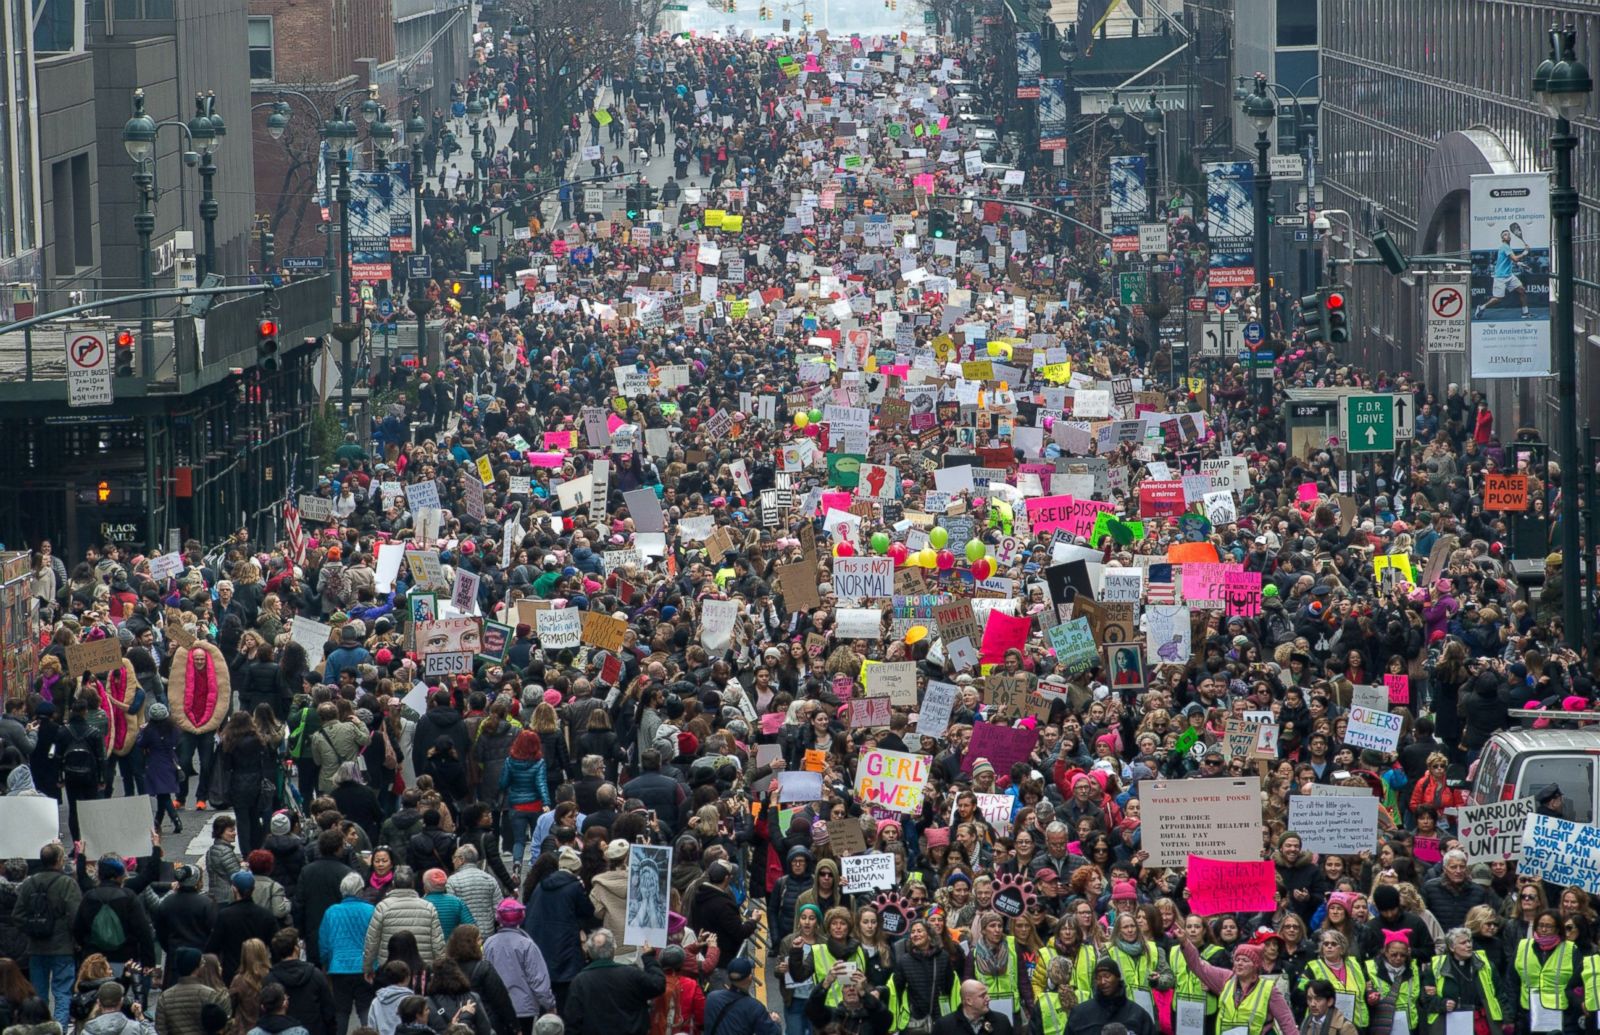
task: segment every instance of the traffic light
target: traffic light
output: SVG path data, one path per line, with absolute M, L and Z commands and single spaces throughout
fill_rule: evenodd
M 469 213 L 467 229 L 469 237 L 474 241 L 478 240 L 485 231 L 488 219 L 486 213 L 481 206 L 476 206 Z
M 636 220 L 639 216 L 642 207 L 641 190 L 638 184 L 631 184 L 625 188 L 625 210 L 628 220 Z
M 952 229 L 950 212 L 937 208 L 931 208 L 928 214 L 930 236 L 935 239 L 943 239 L 952 236 Z
M 135 373 L 135 336 L 132 331 L 126 328 L 118 328 L 115 338 L 114 375 L 118 377 L 132 377 Z
M 641 185 L 641 197 L 642 203 L 641 208 L 645 213 L 657 207 L 657 190 L 651 185 L 647 183 Z
M 278 324 L 271 317 L 263 317 L 258 321 L 256 350 L 258 366 L 265 372 L 272 373 L 280 370 L 281 362 L 279 355 Z
M 1328 338 L 1328 329 L 1323 301 L 1327 289 L 1321 289 L 1316 293 L 1300 298 L 1300 309 L 1297 326 L 1306 342 L 1311 343 L 1326 342 Z
M 1332 344 L 1341 344 L 1349 342 L 1350 335 L 1346 305 L 1346 297 L 1341 289 L 1335 288 L 1326 289 L 1324 297 L 1324 310 L 1328 336 L 1328 341 Z
M 275 266 L 275 235 L 270 231 L 263 231 L 261 235 L 261 249 L 262 271 L 266 272 Z

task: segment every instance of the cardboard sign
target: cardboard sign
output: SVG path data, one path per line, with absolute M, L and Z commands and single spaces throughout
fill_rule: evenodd
M 583 613 L 574 609 L 563 608 L 538 611 L 536 615 L 535 627 L 541 647 L 546 650 L 575 649 L 582 643 Z
M 802 771 L 821 773 L 826 769 L 827 754 L 824 750 L 806 749 L 803 756 Z
M 826 825 L 829 835 L 829 841 L 838 857 L 844 857 L 866 852 L 867 848 L 864 831 L 860 820 L 855 818 L 847 818 L 838 820 L 827 820 Z
M 627 622 L 598 612 L 585 612 L 582 623 L 582 642 L 607 651 L 618 652 L 623 648 L 624 636 L 628 628 Z
M 1483 507 L 1484 511 L 1526 511 L 1529 505 L 1528 480 L 1527 475 L 1484 473 Z
M 894 855 L 887 853 L 873 853 L 846 856 L 841 859 L 841 873 L 844 894 L 864 893 L 879 890 L 892 889 L 897 886 Z
M 865 685 L 868 698 L 885 697 L 893 706 L 914 707 L 917 703 L 917 684 L 916 663 L 910 661 L 873 664 L 867 667 Z
M 122 659 L 121 642 L 114 636 L 88 642 L 70 645 L 67 648 L 67 675 L 74 678 L 86 671 L 99 675 L 121 665 Z

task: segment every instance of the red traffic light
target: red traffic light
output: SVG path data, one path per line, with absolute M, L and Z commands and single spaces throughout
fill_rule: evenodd
M 134 343 L 134 336 L 132 332 L 123 328 L 117 332 L 115 341 L 116 347 L 122 349 L 131 348 Z
M 275 321 L 268 319 L 261 319 L 258 325 L 258 331 L 261 336 L 266 337 L 275 336 L 278 332 L 278 326 Z
M 1326 301 L 1327 308 L 1331 310 L 1338 310 L 1344 308 L 1345 304 L 1345 299 L 1342 293 L 1335 291 L 1330 291 L 1327 296 Z

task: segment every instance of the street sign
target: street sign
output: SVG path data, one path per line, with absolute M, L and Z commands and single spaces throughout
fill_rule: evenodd
M 1439 279 L 1430 283 L 1425 295 L 1425 344 L 1428 352 L 1461 353 L 1466 352 L 1469 328 L 1467 297 L 1467 282 L 1465 278 Z
M 1290 155 L 1274 155 L 1269 157 L 1269 172 L 1272 180 L 1296 180 L 1303 179 L 1305 173 L 1303 157 L 1297 153 Z
M 1231 355 L 1236 351 L 1235 334 L 1238 329 L 1237 321 L 1229 320 L 1226 316 L 1216 316 L 1206 320 L 1203 329 L 1201 345 L 1198 355 L 1203 358 L 1220 358 L 1225 355 Z
M 432 272 L 431 256 L 424 254 L 412 254 L 407 256 L 408 279 L 419 280 L 427 280 L 431 278 Z
M 1347 450 L 1351 453 L 1394 452 L 1396 435 L 1396 414 L 1394 404 L 1397 396 L 1388 394 L 1347 396 L 1342 401 L 1342 420 Z
M 1261 322 L 1253 321 L 1243 327 L 1243 340 L 1253 348 L 1261 343 L 1266 336 Z
M 1153 261 L 1148 264 L 1150 272 L 1169 274 L 1173 274 L 1178 272 L 1178 263 L 1175 261 Z
M 1141 253 L 1151 254 L 1164 253 L 1169 250 L 1168 226 L 1164 223 L 1143 223 L 1139 224 L 1138 249 Z
M 1287 228 L 1304 228 L 1307 224 L 1307 215 L 1303 213 L 1297 214 L 1287 214 L 1274 217 L 1277 226 Z
M 1145 271 L 1123 272 L 1119 274 L 1120 301 L 1124 305 L 1143 305 L 1147 300 L 1147 284 Z
M 69 407 L 93 407 L 113 404 L 113 358 L 103 330 L 94 327 L 68 326 L 64 335 Z
M 1312 233 L 1308 230 L 1296 230 L 1292 239 L 1297 243 L 1306 243 L 1310 241 Z
M 1233 298 L 1231 290 L 1226 287 L 1217 287 L 1212 290 L 1209 297 L 1212 305 L 1220 311 L 1225 311 L 1231 306 Z
M 1397 442 L 1415 440 L 1415 402 L 1413 397 L 1407 394 L 1402 393 L 1394 396 L 1393 408 L 1395 416 L 1395 438 Z
M 300 271 L 321 270 L 326 267 L 326 258 L 322 256 L 299 256 L 295 257 L 287 257 L 281 260 L 281 268 L 286 271 Z

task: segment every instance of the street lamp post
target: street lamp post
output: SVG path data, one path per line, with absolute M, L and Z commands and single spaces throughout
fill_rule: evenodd
M 1267 94 L 1267 78 L 1259 72 L 1255 79 L 1255 90 L 1243 102 L 1243 112 L 1258 132 L 1256 144 L 1257 160 L 1254 182 L 1255 201 L 1254 228 L 1255 273 L 1259 300 L 1258 317 L 1264 334 L 1271 328 L 1271 304 L 1268 207 L 1270 201 L 1271 177 L 1267 153 L 1272 145 L 1269 134 L 1276 117 L 1276 102 Z M 1263 389 L 1260 393 L 1263 406 L 1270 403 L 1271 379 L 1263 379 Z M 1256 378 L 1253 355 L 1249 377 Z M 1261 345 L 1267 340 L 1263 337 Z
M 198 171 L 202 182 L 202 197 L 199 209 L 203 224 L 203 242 L 204 252 L 199 264 L 199 276 L 202 281 L 217 268 L 215 245 L 215 223 L 218 213 L 218 204 L 215 198 L 213 181 L 217 170 L 214 155 L 218 139 L 225 132 L 220 119 L 215 113 L 215 94 L 197 95 L 195 99 L 196 114 L 188 123 L 189 134 L 194 146 L 199 150 L 201 157 Z
M 151 244 L 155 221 L 151 206 L 154 177 L 150 167 L 153 160 L 157 130 L 155 122 L 146 114 L 144 91 L 136 88 L 133 97 L 133 114 L 125 125 L 122 134 L 126 152 L 135 164 L 134 180 L 139 197 L 139 210 L 134 219 L 135 230 L 140 240 L 140 273 L 142 290 L 147 293 L 154 290 L 153 263 Z M 142 374 L 148 379 L 154 371 L 154 299 L 146 298 L 141 301 L 141 320 L 140 345 Z
M 1163 127 L 1163 116 L 1158 106 L 1156 93 L 1152 90 L 1146 109 L 1141 118 L 1146 138 L 1146 167 L 1147 217 L 1149 222 L 1156 222 L 1159 217 L 1157 190 L 1159 167 L 1159 140 Z
M 1576 55 L 1576 30 L 1571 26 L 1551 29 L 1552 56 L 1538 67 L 1533 78 L 1534 93 L 1555 119 L 1550 143 L 1555 159 L 1555 182 L 1550 199 L 1557 279 L 1551 307 L 1552 337 L 1557 358 L 1560 416 L 1557 441 L 1562 467 L 1560 523 L 1562 552 L 1563 638 L 1570 648 L 1581 652 L 1584 643 L 1582 570 L 1579 536 L 1579 497 L 1583 466 L 1577 443 L 1578 406 L 1576 385 L 1577 369 L 1573 303 L 1574 222 L 1579 210 L 1579 196 L 1573 182 L 1572 158 L 1577 142 L 1569 117 L 1584 108 L 1594 87 L 1589 71 Z
M 467 105 L 467 115 L 473 142 L 471 157 L 473 165 L 473 200 L 481 200 L 482 196 L 481 168 L 484 156 L 481 147 L 482 122 L 486 108 L 483 102 L 475 96 Z

